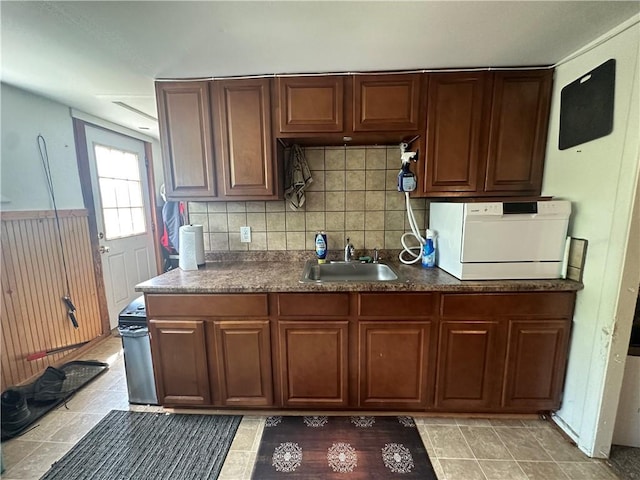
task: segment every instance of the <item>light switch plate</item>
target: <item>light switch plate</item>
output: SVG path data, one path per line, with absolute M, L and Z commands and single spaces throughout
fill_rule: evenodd
M 240 228 L 240 241 L 243 243 L 250 243 L 251 241 L 251 230 L 250 226 L 244 226 Z

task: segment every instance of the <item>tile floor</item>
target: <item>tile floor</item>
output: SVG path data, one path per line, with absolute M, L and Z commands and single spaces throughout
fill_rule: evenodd
M 517 420 L 438 418 L 416 418 L 416 422 L 437 474 L 439 480 L 605 480 L 618 478 L 603 461 L 590 459 L 563 438 L 549 422 L 534 420 Z M 162 407 L 134 406 L 128 404 L 123 357 L 119 338 L 113 336 L 96 347 L 82 358 L 109 362 L 110 369 L 74 396 L 69 402 L 46 415 L 37 426 L 25 434 L 2 444 L 2 451 L 6 470 L 1 478 L 7 480 L 38 479 L 108 412 L 113 409 L 144 411 L 163 411 Z M 237 480 L 250 479 L 264 425 L 264 416 L 248 415 L 243 418 L 218 480 Z

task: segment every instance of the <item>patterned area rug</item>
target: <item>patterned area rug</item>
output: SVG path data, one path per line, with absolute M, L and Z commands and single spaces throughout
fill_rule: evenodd
M 40 480 L 148 480 L 152 479 L 209 480 L 217 479 L 242 416 L 183 414 L 162 414 L 112 410 L 73 447 L 62 459 L 55 464 Z
M 289 479 L 316 479 L 377 480 L 406 479 L 437 480 L 436 476 L 414 421 L 411 417 L 321 416 L 295 417 L 283 416 L 273 416 L 267 418 L 252 477 L 253 480 Z

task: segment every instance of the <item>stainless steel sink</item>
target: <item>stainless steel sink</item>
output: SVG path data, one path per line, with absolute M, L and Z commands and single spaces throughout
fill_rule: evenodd
M 320 265 L 316 260 L 308 260 L 305 265 L 300 282 L 303 283 L 315 282 L 313 283 L 332 282 L 379 282 L 398 281 L 398 276 L 390 266 L 380 263 L 367 263 L 353 262 L 331 261 Z

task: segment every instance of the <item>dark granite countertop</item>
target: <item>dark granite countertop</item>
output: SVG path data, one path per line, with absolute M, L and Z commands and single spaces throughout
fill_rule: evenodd
M 283 254 L 277 255 L 249 255 L 234 258 L 228 255 L 220 258 L 207 253 L 207 263 L 196 271 L 184 271 L 178 268 L 136 285 L 136 291 L 148 293 L 194 293 L 198 294 L 215 293 L 296 292 L 376 291 L 385 291 L 492 292 L 551 291 L 577 291 L 583 288 L 582 283 L 562 279 L 540 280 L 507 280 L 461 281 L 438 268 L 424 268 L 420 265 L 404 265 L 397 260 L 397 256 L 386 256 L 383 262 L 388 264 L 399 274 L 399 281 L 389 282 L 347 282 L 303 283 L 299 282 L 304 267 L 305 260 L 314 257 L 307 252 L 302 255 Z

